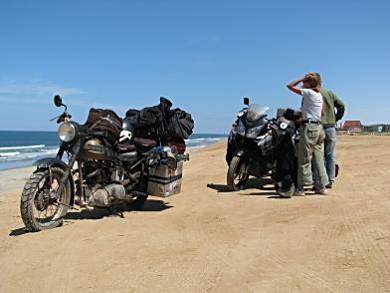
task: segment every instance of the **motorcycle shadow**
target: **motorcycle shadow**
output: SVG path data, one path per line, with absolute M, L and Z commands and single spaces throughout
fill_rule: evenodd
M 117 206 L 114 210 L 110 210 L 105 208 L 99 208 L 92 210 L 88 210 L 84 209 L 80 211 L 69 211 L 64 218 L 66 220 L 79 220 L 90 219 L 94 220 L 101 219 L 105 217 L 116 216 L 124 217 L 123 213 L 128 212 L 133 212 L 134 208 L 130 205 L 125 206 Z M 161 200 L 149 199 L 144 203 L 143 209 L 136 212 L 160 212 L 167 209 L 172 208 L 173 206 Z M 23 227 L 21 228 L 12 229 L 9 235 L 13 237 L 22 235 L 30 232 Z
M 272 179 L 267 177 L 263 178 L 254 178 L 254 177 L 249 179 L 243 187 L 240 192 L 242 195 L 242 191 L 248 189 L 256 189 L 261 190 L 267 192 L 257 193 L 251 193 L 245 195 L 257 195 L 272 196 L 276 196 L 277 194 L 274 190 L 273 182 Z M 228 189 L 227 185 L 223 184 L 217 184 L 211 183 L 206 185 L 208 188 L 216 190 L 219 193 L 232 192 L 232 191 Z
M 119 216 L 123 218 L 125 212 L 131 212 L 135 211 L 140 212 L 158 212 L 174 207 L 168 204 L 161 200 L 148 199 L 145 203 L 141 210 L 135 210 L 133 206 L 129 205 L 119 205 L 114 208 L 109 209 L 105 208 L 98 208 L 91 210 L 87 210 L 85 209 L 78 212 L 68 212 L 65 217 L 65 219 L 72 220 L 95 219 L 100 219 L 105 217 L 114 216 Z
M 9 236 L 13 237 L 22 235 L 30 232 L 26 230 L 25 227 L 21 227 L 23 228 L 19 228 L 11 230 L 11 233 L 10 231 Z

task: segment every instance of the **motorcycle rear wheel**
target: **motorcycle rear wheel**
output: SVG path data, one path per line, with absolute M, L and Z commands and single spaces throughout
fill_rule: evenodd
M 244 164 L 241 158 L 242 157 L 234 156 L 231 161 L 229 165 L 229 168 L 227 174 L 227 186 L 230 191 L 238 191 L 242 189 L 249 178 L 249 174 L 244 170 L 245 168 Z
M 50 199 L 50 194 L 56 191 L 64 172 L 61 168 L 51 167 L 52 182 L 50 182 L 50 175 L 48 170 L 38 170 L 34 172 L 26 183 L 21 197 L 20 210 L 22 219 L 28 231 L 34 232 L 54 228 L 63 224 L 63 218 L 66 214 L 70 203 L 71 191 L 69 182 L 66 183 L 58 200 L 54 201 Z M 47 215 L 50 209 L 52 215 Z M 41 218 L 43 212 L 45 217 Z

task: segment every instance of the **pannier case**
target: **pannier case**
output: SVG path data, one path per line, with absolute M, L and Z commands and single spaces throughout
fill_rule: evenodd
M 181 189 L 182 179 L 183 161 L 178 161 L 176 170 L 169 169 L 167 165 L 160 165 L 149 169 L 148 182 L 148 194 L 156 196 L 165 197 L 175 194 L 180 193 Z

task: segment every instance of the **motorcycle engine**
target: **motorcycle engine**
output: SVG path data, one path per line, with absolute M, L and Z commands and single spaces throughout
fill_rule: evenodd
M 115 166 L 111 168 L 110 167 L 111 181 L 116 182 L 120 182 L 124 180 L 125 172 L 123 167 L 117 166 Z
M 101 188 L 96 189 L 92 194 L 89 199 L 88 205 L 90 206 L 97 207 L 108 207 L 118 201 L 127 201 L 131 200 L 131 196 L 127 195 L 125 187 L 123 185 L 113 183 L 115 184 L 110 184 L 105 186 Z
M 105 161 L 89 161 L 84 163 L 83 170 L 85 175 L 86 183 L 85 193 L 89 207 L 108 207 L 116 203 L 127 201 L 131 201 L 132 197 L 128 195 L 125 186 L 121 184 L 124 180 L 125 176 L 125 172 L 123 167 L 113 165 Z

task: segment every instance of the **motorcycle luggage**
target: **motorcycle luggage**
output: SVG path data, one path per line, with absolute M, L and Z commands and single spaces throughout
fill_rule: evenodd
M 184 154 L 186 150 L 186 145 L 184 141 L 184 140 L 182 141 L 172 141 L 168 142 L 168 146 L 175 149 L 178 154 Z
M 138 120 L 140 115 L 140 111 L 136 109 L 130 109 L 126 112 L 126 116 L 125 120 L 134 127 L 136 127 L 138 123 Z
M 109 109 L 99 109 L 91 108 L 89 112 L 86 124 L 89 131 L 101 132 L 105 133 L 108 141 L 112 144 L 116 142 L 119 136 L 122 129 L 122 119 L 113 111 Z
M 126 112 L 126 116 L 125 120 L 131 125 L 134 131 L 134 135 L 138 137 L 146 138 L 156 140 L 158 140 L 159 134 L 159 128 L 162 123 L 163 119 L 163 114 L 158 105 L 153 107 L 148 107 L 141 109 L 143 110 L 130 109 Z
M 189 113 L 185 112 L 185 111 L 178 108 L 171 111 L 170 116 L 168 119 L 167 124 L 167 131 L 169 136 L 173 137 L 177 137 L 183 139 L 188 139 L 188 138 L 193 132 L 194 125 L 194 121 Z
M 183 161 L 178 161 L 176 169 L 171 169 L 166 165 L 161 164 L 153 167 L 149 169 L 148 182 L 147 192 L 152 195 L 162 197 L 167 197 L 181 192 L 182 177 Z
M 159 125 L 162 122 L 163 118 L 163 114 L 159 107 L 158 106 L 154 106 L 152 107 L 147 107 L 143 109 L 139 112 L 138 122 L 137 126 L 141 128 L 144 127 L 151 127 Z

